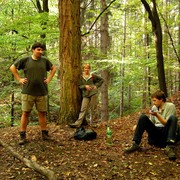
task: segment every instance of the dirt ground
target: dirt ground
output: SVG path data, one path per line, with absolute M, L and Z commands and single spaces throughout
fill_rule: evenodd
M 78 141 L 72 138 L 71 138 L 75 130 L 66 126 L 58 126 L 54 124 L 48 124 L 49 132 L 52 138 L 52 141 L 42 141 L 40 131 L 38 126 L 28 126 L 27 137 L 30 142 L 22 146 L 18 146 L 18 135 L 19 127 L 0 128 L 0 134 L 1 140 L 9 145 L 15 151 L 24 157 L 30 159 L 35 158 L 37 163 L 42 166 L 53 171 L 55 174 L 58 180 L 77 180 L 85 179 L 89 180 L 93 179 L 104 180 L 104 179 L 125 180 L 131 179 L 138 180 L 180 180 L 180 144 L 177 144 L 176 149 L 177 157 L 176 161 L 169 161 L 164 149 L 148 146 L 145 133 L 142 143 L 142 147 L 141 151 L 126 155 L 123 153 L 124 149 L 131 145 L 133 130 L 133 126 L 135 125 L 140 112 L 136 113 L 120 119 L 111 120 L 109 123 L 113 133 L 113 145 L 109 147 L 106 143 L 106 126 L 107 122 L 98 123 L 96 128 L 92 128 L 97 132 L 97 139 L 90 141 Z M 7 149 L 0 145 L 0 179 L 9 180 L 7 179 L 24 180 L 42 180 L 46 179 L 44 176 L 29 168 L 21 161 L 14 157 Z M 175 103 L 177 109 L 178 117 L 180 117 L 180 92 L 171 98 L 171 101 Z

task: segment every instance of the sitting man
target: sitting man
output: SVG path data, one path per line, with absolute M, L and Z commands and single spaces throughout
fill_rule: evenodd
M 148 143 L 157 147 L 166 147 L 166 151 L 169 159 L 171 160 L 175 160 L 176 159 L 176 155 L 174 151 L 174 146 L 177 141 L 180 141 L 180 128 L 178 124 L 178 119 L 176 116 L 176 109 L 174 104 L 169 102 L 166 102 L 166 98 L 164 92 L 160 90 L 157 91 L 151 95 L 152 103 L 153 101 L 153 106 L 150 112 L 150 118 L 149 118 L 145 115 L 144 114 L 140 115 L 135 131 L 133 139 L 134 143 L 131 147 L 125 150 L 125 153 L 131 153 L 140 149 L 140 143 L 144 132 L 147 131 L 148 135 Z

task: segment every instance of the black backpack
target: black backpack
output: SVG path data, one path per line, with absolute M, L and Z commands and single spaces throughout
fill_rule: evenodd
M 96 138 L 97 134 L 94 130 L 90 129 L 86 129 L 83 127 L 81 127 L 77 129 L 74 135 L 74 139 L 79 140 L 92 140 Z

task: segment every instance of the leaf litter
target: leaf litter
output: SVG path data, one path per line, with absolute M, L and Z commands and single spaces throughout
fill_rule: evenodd
M 46 168 L 54 171 L 58 179 L 110 179 L 125 180 L 130 179 L 157 180 L 161 179 L 168 180 L 178 180 L 180 176 L 180 143 L 176 146 L 177 160 L 175 161 L 169 161 L 165 152 L 165 150 L 148 145 L 146 139 L 148 134 L 144 134 L 141 151 L 135 152 L 128 155 L 124 154 L 124 149 L 125 149 L 132 144 L 133 127 L 136 123 L 138 117 L 141 112 L 137 112 L 122 118 L 112 120 L 108 122 L 113 132 L 113 146 L 107 146 L 106 141 L 106 126 L 107 122 L 98 123 L 96 128 L 92 128 L 97 132 L 97 139 L 90 141 L 78 141 L 71 138 L 75 130 L 67 126 L 57 125 L 53 123 L 48 123 L 49 133 L 52 137 L 52 141 L 42 141 L 39 126 L 28 126 L 27 131 L 28 144 L 21 146 L 18 145 L 19 131 L 19 127 L 13 127 L 1 128 L 0 134 L 1 140 L 9 145 L 17 152 L 23 156 L 33 161 L 35 161 Z M 35 180 L 46 179 L 42 175 L 33 170 L 26 167 L 23 163 L 12 156 L 4 147 L 0 146 L 0 179 Z M 180 93 L 175 94 L 177 95 L 172 96 L 171 101 L 176 105 L 178 117 L 180 117 Z M 147 112 L 148 110 L 143 110 L 143 112 Z

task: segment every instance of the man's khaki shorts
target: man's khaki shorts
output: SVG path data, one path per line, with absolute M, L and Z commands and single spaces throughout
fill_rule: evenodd
M 33 109 L 34 104 L 35 104 L 37 111 L 44 112 L 48 111 L 47 110 L 47 96 L 34 96 L 26 94 L 21 94 L 22 106 L 22 111 L 29 112 Z

